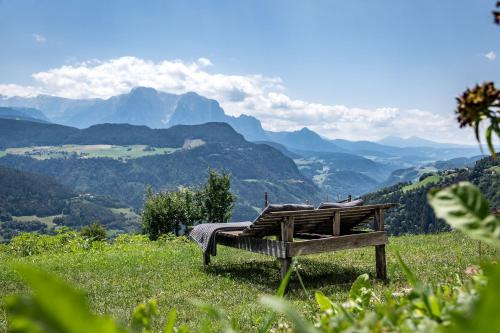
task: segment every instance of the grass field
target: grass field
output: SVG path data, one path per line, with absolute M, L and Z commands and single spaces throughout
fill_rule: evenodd
M 402 191 L 405 192 L 413 190 L 417 188 L 425 186 L 429 184 L 433 184 L 438 182 L 441 180 L 441 176 L 437 175 L 431 175 L 422 180 L 412 184 L 402 187 Z
M 107 313 L 125 323 L 129 323 L 132 309 L 139 303 L 155 297 L 158 301 L 161 317 L 154 323 L 157 329 L 164 326 L 169 309 L 176 307 L 179 316 L 178 323 L 186 323 L 193 328 L 197 328 L 202 316 L 199 309 L 191 301 L 198 300 L 212 304 L 226 311 L 233 323 L 243 331 L 253 331 L 262 324 L 267 312 L 259 303 L 259 296 L 274 293 L 279 284 L 279 265 L 273 258 L 233 249 L 220 247 L 218 255 L 207 269 L 201 265 L 201 252 L 197 246 L 189 242 L 170 242 L 164 243 L 147 241 L 143 243 L 122 244 L 107 246 L 102 249 L 72 253 L 38 255 L 27 257 L 16 257 L 9 253 L 6 247 L 0 250 L 0 297 L 13 293 L 24 293 L 29 292 L 17 275 L 10 267 L 14 262 L 28 262 L 60 276 L 87 292 L 92 309 L 98 313 Z M 405 279 L 394 254 L 398 251 L 408 265 L 420 279 L 429 283 L 450 282 L 458 277 L 465 278 L 464 268 L 481 261 L 478 255 L 478 243 L 457 232 L 434 235 L 392 237 L 387 250 L 389 285 L 373 280 L 378 297 L 383 297 L 382 292 L 387 289 L 400 290 L 406 286 Z M 292 280 L 289 298 L 304 315 L 311 316 L 317 309 L 312 292 L 319 289 L 334 300 L 344 302 L 353 280 L 362 273 L 375 274 L 374 255 L 373 247 L 299 258 L 300 271 L 308 292 L 302 289 L 296 277 Z M 6 314 L 0 310 L 0 331 L 6 331 Z M 496 254 L 482 245 L 482 259 L 490 258 Z
M 39 217 L 35 215 L 30 215 L 32 216 L 12 216 L 12 220 L 20 222 L 33 221 L 38 221 L 45 224 L 49 227 L 53 227 L 54 226 L 53 219 L 57 217 L 62 217 L 62 215 L 56 215 L 43 217 Z
M 9 148 L 0 152 L 0 157 L 10 154 L 27 156 L 41 160 L 53 158 L 66 158 L 72 156 L 76 156 L 80 158 L 97 158 L 104 157 L 116 159 L 131 159 L 160 154 L 166 154 L 174 152 L 178 150 L 178 148 L 167 148 L 149 147 L 145 145 L 131 145 L 127 146 L 105 145 L 64 145 L 62 146 L 43 146 L 31 147 Z

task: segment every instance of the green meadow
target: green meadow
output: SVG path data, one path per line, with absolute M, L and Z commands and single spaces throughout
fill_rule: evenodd
M 132 311 L 137 304 L 153 298 L 158 301 L 160 315 L 154 323 L 154 330 L 159 331 L 166 323 L 169 310 L 175 308 L 178 313 L 178 324 L 185 323 L 196 331 L 204 317 L 196 301 L 209 303 L 225 311 L 235 328 L 243 332 L 256 331 L 270 312 L 258 302 L 261 296 L 274 293 L 279 285 L 279 265 L 276 259 L 230 248 L 218 247 L 218 254 L 207 268 L 202 266 L 201 251 L 194 243 L 182 238 L 153 242 L 135 235 L 128 241 L 112 243 L 98 243 L 87 250 L 64 249 L 51 250 L 47 248 L 35 255 L 21 256 L 14 245 L 3 245 L 0 249 L 0 298 L 13 293 L 29 293 L 28 289 L 11 266 L 15 263 L 29 263 L 61 277 L 86 293 L 92 309 L 95 313 L 111 315 L 122 323 L 130 323 Z M 384 291 L 397 292 L 409 287 L 405 276 L 396 258 L 397 251 L 419 279 L 429 284 L 453 282 L 457 279 L 467 279 L 466 268 L 486 260 L 497 258 L 497 252 L 458 232 L 450 232 L 442 234 L 390 237 L 387 253 L 389 282 L 385 284 L 377 280 L 371 279 L 377 297 L 384 298 Z M 314 291 L 321 291 L 334 301 L 343 302 L 347 299 L 349 290 L 357 276 L 367 272 L 372 278 L 375 274 L 374 248 L 364 248 L 302 257 L 298 257 L 298 268 L 306 289 L 301 286 L 296 275 L 292 279 L 288 298 L 305 317 L 312 319 L 319 310 L 314 298 Z M 0 331 L 7 331 L 7 314 L 0 309 Z
M 98 145 L 73 145 L 51 146 L 37 146 L 31 147 L 9 148 L 0 152 L 0 157 L 4 156 L 8 154 L 27 156 L 40 160 L 55 158 L 66 158 L 74 156 L 80 158 L 103 158 L 124 159 L 124 160 L 160 154 L 168 154 L 177 151 L 179 148 L 164 148 L 152 147 L 145 145 L 129 145 L 125 146 L 100 144 Z

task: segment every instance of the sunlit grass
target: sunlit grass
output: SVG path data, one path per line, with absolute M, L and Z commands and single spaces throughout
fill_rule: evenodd
M 129 323 L 132 309 L 139 303 L 154 297 L 159 303 L 161 315 L 155 325 L 158 329 L 165 324 L 169 308 L 175 307 L 179 315 L 179 323 L 187 323 L 192 327 L 198 327 L 202 315 L 192 301 L 199 300 L 213 304 L 224 310 L 241 331 L 254 331 L 263 321 L 267 312 L 258 302 L 261 295 L 274 293 L 279 284 L 279 264 L 274 258 L 219 246 L 218 253 L 208 268 L 203 267 L 200 250 L 194 243 L 174 242 L 145 242 L 109 246 L 96 250 L 75 253 L 38 255 L 29 257 L 14 257 L 4 248 L 0 253 L 0 297 L 13 293 L 29 292 L 9 265 L 14 262 L 28 262 L 55 273 L 86 291 L 93 310 L 98 313 L 107 313 L 124 322 Z M 464 277 L 466 267 L 480 262 L 478 243 L 456 232 L 432 235 L 392 237 L 387 248 L 388 270 L 390 281 L 387 285 L 374 280 L 375 289 L 380 297 L 386 288 L 396 289 L 406 286 L 405 278 L 397 263 L 395 253 L 400 252 L 404 260 L 420 279 L 429 283 L 452 281 L 458 277 Z M 312 316 L 317 309 L 311 292 L 318 289 L 335 301 L 345 301 L 351 284 L 358 275 L 365 273 L 375 276 L 374 248 L 370 247 L 333 253 L 299 257 L 299 269 L 308 293 L 301 288 L 296 277 L 292 281 L 288 297 L 305 316 Z M 494 251 L 482 245 L 482 259 L 494 256 Z M 0 330 L 6 330 L 6 316 L 0 309 Z

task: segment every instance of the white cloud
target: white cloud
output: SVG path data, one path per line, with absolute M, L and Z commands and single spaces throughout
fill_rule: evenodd
M 36 34 L 33 34 L 33 37 L 37 43 L 45 43 L 47 40 L 45 36 L 38 34 L 34 33 Z
M 15 96 L 24 97 L 32 97 L 36 96 L 41 93 L 40 89 L 30 86 L 23 86 L 15 84 L 0 84 L 0 96 L 9 97 Z
M 204 67 L 208 66 L 212 66 L 213 65 L 211 61 L 209 59 L 202 57 L 200 58 L 199 58 L 197 62 L 200 66 Z
M 167 60 L 155 62 L 133 57 L 128 56 L 102 61 L 94 59 L 89 61 L 59 67 L 32 74 L 37 83 L 37 87 L 29 86 L 25 87 L 11 84 L 0 84 L 0 94 L 8 96 L 32 96 L 38 93 L 45 93 L 70 98 L 105 98 L 127 92 L 135 86 L 146 86 L 172 93 L 184 93 L 188 91 L 194 91 L 204 96 L 218 100 L 227 113 L 234 115 L 245 114 L 256 116 L 262 121 L 264 128 L 271 130 L 293 130 L 308 127 L 327 137 L 353 139 L 377 139 L 389 135 L 409 136 L 416 135 L 436 140 L 459 142 L 463 139 L 463 132 L 458 137 L 457 126 L 452 114 L 444 116 L 427 111 L 413 109 L 407 110 L 391 107 L 369 108 L 359 108 L 340 105 L 330 105 L 294 99 L 287 95 L 281 79 L 276 77 L 266 77 L 262 75 L 232 75 L 206 72 L 205 67 L 214 65 L 208 58 L 202 58 L 190 63 L 179 60 Z
M 484 53 L 484 57 L 491 61 L 494 61 L 496 58 L 496 53 L 493 51 L 491 51 L 489 52 L 485 54 Z

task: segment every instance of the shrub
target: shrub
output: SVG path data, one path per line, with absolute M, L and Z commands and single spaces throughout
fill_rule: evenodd
M 177 243 L 175 242 L 185 243 L 190 242 L 189 238 L 183 235 L 181 236 L 176 236 L 175 234 L 169 233 L 165 233 L 167 234 L 162 234 L 162 235 L 158 237 L 157 241 L 161 243 L 173 243 L 171 242 Z
M 119 234 L 115 239 L 113 243 L 114 244 L 118 245 L 127 244 L 137 244 L 148 243 L 149 239 L 147 235 L 137 234 Z
M 9 252 L 15 255 L 22 256 L 27 256 L 48 253 L 77 252 L 90 249 L 91 247 L 86 239 L 85 239 L 78 233 L 65 228 L 58 231 L 56 235 L 45 235 L 34 233 L 22 233 L 14 237 L 9 244 Z
M 91 224 L 92 225 L 82 227 L 80 231 L 80 235 L 84 238 L 91 241 L 102 241 L 106 240 L 106 230 L 104 226 L 98 221 L 95 222 Z

